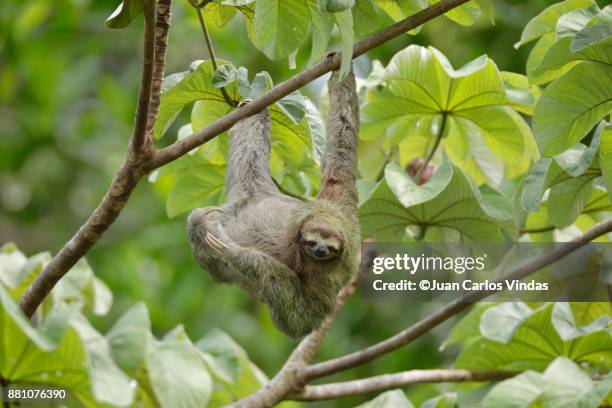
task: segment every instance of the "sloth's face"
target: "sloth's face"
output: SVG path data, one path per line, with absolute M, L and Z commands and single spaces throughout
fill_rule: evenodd
M 342 241 L 336 232 L 325 227 L 316 222 L 308 221 L 303 227 L 300 234 L 300 246 L 303 252 L 309 257 L 318 261 L 327 261 L 338 257 L 342 251 Z

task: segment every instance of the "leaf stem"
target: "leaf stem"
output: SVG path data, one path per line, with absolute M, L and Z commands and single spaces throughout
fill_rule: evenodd
M 216 72 L 218 66 L 214 49 L 212 39 L 206 24 L 202 9 L 209 3 L 212 1 L 210 0 L 204 0 L 200 3 L 196 3 L 195 0 L 188 0 L 190 4 L 194 7 L 197 13 L 199 22 L 203 33 L 213 68 Z M 220 90 L 226 103 L 230 106 L 235 107 L 238 105 L 229 95 L 223 86 Z
M 442 121 L 439 129 L 436 135 L 436 138 L 433 146 L 424 162 L 415 175 L 414 179 L 416 184 L 420 184 L 422 175 L 432 159 L 441 143 L 441 140 L 445 130 L 448 112 L 444 111 L 442 113 Z

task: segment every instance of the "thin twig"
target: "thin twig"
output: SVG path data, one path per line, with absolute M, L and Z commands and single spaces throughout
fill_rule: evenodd
M 472 381 L 476 382 L 499 381 L 516 376 L 516 372 L 496 370 L 484 371 L 473 371 L 458 369 L 432 369 L 430 370 L 411 370 L 397 373 L 381 375 L 357 380 L 319 385 L 307 386 L 298 394 L 291 396 L 292 400 L 307 401 L 315 401 L 326 400 L 377 392 L 419 383 L 464 382 Z
M 193 7 L 196 11 L 200 25 L 201 29 L 203 33 L 210 58 L 214 71 L 218 70 L 218 66 L 211 36 L 207 27 L 203 13 L 203 9 L 205 5 L 209 3 L 210 1 L 203 2 L 199 4 L 195 4 L 195 0 L 188 0 Z M 230 97 L 225 88 L 226 87 L 221 87 L 220 90 L 225 101 L 229 106 L 233 107 L 237 106 L 236 102 Z
M 475 291 L 446 305 L 439 310 L 399 333 L 389 338 L 371 346 L 344 356 L 306 367 L 301 374 L 308 380 L 322 377 L 364 364 L 403 346 L 409 343 L 467 308 L 474 303 L 499 291 L 490 289 L 489 291 Z M 506 280 L 522 279 L 544 267 L 562 259 L 567 255 L 585 245 L 596 238 L 612 231 L 612 218 L 596 225 L 571 241 L 560 245 L 548 253 L 521 266 L 506 276 L 494 282 L 502 282 Z

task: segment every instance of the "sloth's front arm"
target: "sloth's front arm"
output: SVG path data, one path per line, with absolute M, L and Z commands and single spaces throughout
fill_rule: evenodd
M 208 245 L 218 252 L 219 261 L 229 266 L 229 270 L 235 271 L 233 275 L 237 284 L 257 298 L 269 305 L 273 321 L 282 330 L 294 337 L 300 337 L 312 331 L 312 321 L 313 311 L 305 298 L 301 281 L 296 273 L 288 267 L 273 257 L 261 251 L 255 249 L 242 247 L 229 240 L 220 241 L 213 232 L 209 231 L 206 238 Z

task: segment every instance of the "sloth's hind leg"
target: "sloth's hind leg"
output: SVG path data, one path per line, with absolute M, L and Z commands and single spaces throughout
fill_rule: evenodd
M 226 233 L 222 223 L 224 212 L 223 208 L 219 207 L 195 208 L 191 213 L 188 219 L 188 228 L 193 254 L 200 266 L 206 270 L 215 281 L 230 283 L 235 281 L 231 267 L 222 258 L 217 245 L 212 245 L 208 237 L 212 234 L 222 240 L 231 241 Z

